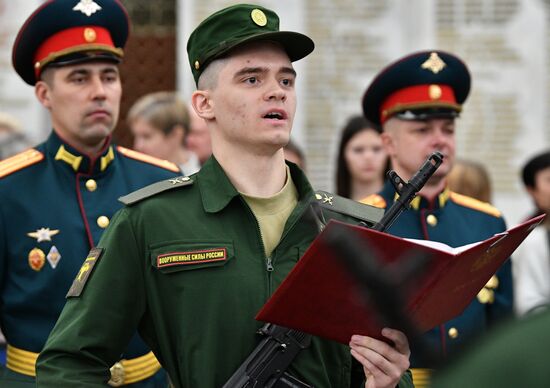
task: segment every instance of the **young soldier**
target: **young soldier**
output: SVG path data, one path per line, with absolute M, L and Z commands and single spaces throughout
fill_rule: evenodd
M 64 311 L 38 363 L 38 385 L 45 387 L 100 385 L 107 378 L 105 366 L 114 359 L 133 330 L 138 327 L 167 370 L 175 387 L 221 387 L 256 346 L 259 323 L 253 317 L 291 269 L 319 231 L 308 213 L 314 192 L 300 169 L 284 160 L 283 146 L 288 142 L 296 108 L 295 73 L 291 63 L 308 55 L 315 46 L 309 37 L 298 33 L 279 31 L 279 19 L 273 11 L 254 5 L 236 5 L 221 10 L 204 20 L 191 35 L 187 47 L 193 74 L 199 88 L 192 96 L 193 108 L 207 122 L 212 138 L 213 156 L 190 181 L 166 182 L 126 197 L 127 207 L 120 212 L 96 249 L 91 252 L 72 288 Z M 407 373 L 409 349 L 406 337 L 399 331 L 385 328 L 382 333 L 389 343 L 362 336 L 350 337 L 350 347 L 317 338 L 292 363 L 289 373 L 315 387 L 345 387 L 362 385 L 366 375 L 366 387 L 390 387 L 411 385 L 410 377 Z M 352 374 L 352 356 L 360 362 L 359 375 Z M 91 331 L 84 340 L 81 333 Z
M 455 154 L 455 121 L 469 92 L 470 86 L 470 74 L 465 64 L 454 55 L 440 51 L 424 51 L 409 55 L 391 64 L 377 75 L 365 93 L 363 101 L 364 115 L 370 120 L 383 126 L 382 140 L 391 160 L 392 168 L 405 180 L 409 180 L 426 158 L 434 151 L 440 151 L 444 157 L 443 162 L 412 203 L 412 208 L 403 212 L 388 232 L 403 237 L 437 241 L 455 247 L 483 240 L 505 230 L 505 224 L 500 212 L 489 204 L 452 192 L 446 187 L 446 178 L 453 165 Z M 498 272 L 479 293 L 477 297 L 461 315 L 428 332 L 425 337 L 435 353 L 442 358 L 454 352 L 469 340 L 485 332 L 491 325 L 512 313 L 512 281 L 509 259 Z M 412 348 L 411 364 L 416 387 L 425 386 L 429 380 L 430 369 L 435 366 L 420 361 Z M 363 202 L 387 208 L 396 200 L 398 194 L 389 180 L 380 193 L 366 198 Z
M 53 130 L 45 142 L 0 163 L 0 286 L 2 330 L 7 340 L 7 368 L 1 372 L 0 386 L 34 386 L 35 362 L 65 303 L 65 296 L 88 251 L 97 244 L 115 211 L 120 208 L 119 197 L 153 182 L 175 176 L 178 166 L 111 144 L 111 134 L 117 122 L 122 91 L 118 65 L 122 58 L 129 27 L 126 11 L 118 1 L 108 0 L 83 1 L 67 0 L 47 1 L 31 15 L 20 30 L 13 48 L 13 66 L 24 81 L 34 87 L 37 98 L 49 112 Z M 117 356 L 110 365 L 113 373 L 110 384 L 114 386 L 132 384 L 136 387 L 166 387 L 165 373 L 159 371 L 160 365 L 150 350 L 136 335 L 127 349 L 129 335 Z

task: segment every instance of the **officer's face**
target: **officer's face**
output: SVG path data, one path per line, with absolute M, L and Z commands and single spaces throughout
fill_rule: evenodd
M 35 93 L 42 104 L 50 111 L 53 126 L 59 135 L 74 146 L 86 152 L 99 151 L 105 139 L 113 130 L 118 120 L 120 99 L 122 91 L 118 67 L 114 64 L 106 62 L 92 62 L 49 69 L 48 81 L 40 81 L 36 84 Z
M 548 168 L 543 169 L 536 173 L 535 178 L 535 187 L 527 189 L 533 198 L 538 208 L 548 214 L 550 214 L 550 167 L 546 167 Z
M 256 153 L 272 153 L 288 143 L 296 107 L 295 84 L 295 72 L 285 51 L 276 44 L 263 42 L 248 45 L 233 53 L 219 72 L 217 86 L 209 91 L 214 129 L 211 133 L 214 147 L 223 147 L 231 144 L 232 148 L 252 150 Z
M 454 119 L 432 119 L 425 121 L 409 121 L 392 118 L 384 124 L 383 142 L 386 149 L 391 158 L 393 168 L 405 179 L 409 179 L 435 150 L 441 152 L 444 156 L 443 162 L 433 175 L 433 181 L 442 180 L 450 171 L 454 162 L 455 152 L 455 126 Z
M 183 127 L 175 127 L 170 133 L 166 134 L 160 129 L 155 127 L 145 119 L 141 117 L 138 117 L 131 123 L 130 128 L 134 138 L 133 148 L 138 151 L 154 156 L 161 159 L 174 161 L 173 159 L 182 145 L 183 133 Z

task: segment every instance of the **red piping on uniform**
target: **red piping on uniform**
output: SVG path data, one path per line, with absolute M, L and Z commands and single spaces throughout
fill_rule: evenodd
M 439 326 L 440 334 L 441 348 L 442 354 L 445 358 L 447 354 L 446 345 L 446 340 L 445 327 L 443 324 Z
M 82 200 L 82 196 L 80 191 L 79 178 L 84 174 L 78 173 L 76 175 L 76 188 L 77 198 L 81 215 L 83 220 L 89 244 L 90 244 L 90 248 L 94 248 L 94 243 L 89 224 L 86 215 L 83 202 Z

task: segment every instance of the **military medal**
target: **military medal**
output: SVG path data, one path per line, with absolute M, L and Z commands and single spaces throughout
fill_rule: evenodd
M 90 16 L 96 12 L 102 9 L 101 6 L 96 3 L 92 0 L 80 0 L 80 1 L 73 9 L 73 11 L 79 11 L 89 17 Z
M 37 239 L 37 242 L 50 241 L 52 242 L 51 237 L 59 233 L 61 231 L 57 230 L 51 230 L 48 228 L 41 228 L 37 230 L 35 231 L 37 232 L 30 232 L 26 234 L 30 237 Z
M 44 265 L 45 263 L 45 256 L 44 252 L 40 249 L 38 248 L 34 248 L 29 252 L 28 257 L 29 266 L 35 271 L 40 271 Z
M 52 268 L 53 269 L 55 269 L 58 263 L 61 258 L 61 255 L 58 250 L 55 246 L 52 246 L 47 256 L 46 257 L 48 261 Z

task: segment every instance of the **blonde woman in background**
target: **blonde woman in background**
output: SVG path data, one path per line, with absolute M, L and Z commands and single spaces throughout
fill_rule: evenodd
M 490 177 L 486 168 L 483 164 L 474 161 L 461 159 L 456 161 L 450 173 L 447 178 L 450 190 L 460 194 L 475 198 L 481 201 L 490 203 L 492 200 L 492 193 Z
M 186 137 L 189 131 L 189 114 L 186 104 L 172 92 L 155 92 L 141 97 L 131 108 L 127 117 L 128 124 L 134 137 L 133 149 L 148 154 L 157 158 L 167 160 L 178 165 L 184 175 L 190 175 L 200 170 L 200 164 L 197 156 L 185 146 Z

